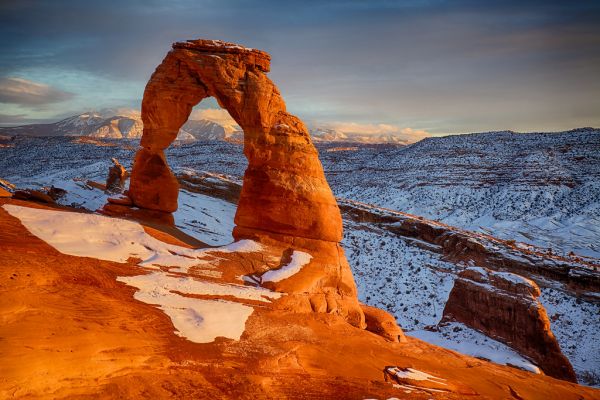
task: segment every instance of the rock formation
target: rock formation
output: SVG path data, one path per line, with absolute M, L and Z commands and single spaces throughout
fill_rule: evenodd
M 127 170 L 119 163 L 117 159 L 113 158 L 111 160 L 114 165 L 110 167 L 106 182 L 106 190 L 110 192 L 120 192 L 123 190 L 127 176 Z
M 28 200 L 45 203 L 55 203 L 55 199 L 54 199 L 48 194 L 40 190 L 28 189 L 21 190 L 17 190 L 12 194 L 12 198 L 24 200 Z
M 244 153 L 249 160 L 235 221 L 237 226 L 236 236 L 241 237 L 255 231 L 337 242 L 342 238 L 341 218 L 337 204 L 325 178 L 321 164 L 306 127 L 298 118 L 286 112 L 285 104 L 277 88 L 266 75 L 269 70 L 270 56 L 264 52 L 221 41 L 196 40 L 182 43 L 176 43 L 152 76 L 146 87 L 142 104 L 142 116 L 144 132 L 132 172 L 130 194 L 136 206 L 167 212 L 176 210 L 178 186 L 167 164 L 163 151 L 174 141 L 181 126 L 186 122 L 193 107 L 206 97 L 213 96 L 223 108 L 227 110 L 244 131 Z
M 534 361 L 543 372 L 555 378 L 576 382 L 575 374 L 569 361 L 562 353 L 559 345 L 551 330 L 549 319 L 544 308 L 539 301 L 540 289 L 534 282 L 515 274 L 504 272 L 497 272 L 473 266 L 460 273 L 451 292 L 443 314 L 443 321 L 453 320 L 463 323 L 489 336 L 507 344 Z
M 264 52 L 221 41 L 195 40 L 176 44 L 153 74 L 146 87 L 142 103 L 143 136 L 133 165 L 128 193 L 135 207 L 169 215 L 176 210 L 179 185 L 167 162 L 164 151 L 176 138 L 181 127 L 187 120 L 193 107 L 203 99 L 212 96 L 235 120 L 244 131 L 244 153 L 248 160 L 235 218 L 234 239 L 253 239 L 270 245 L 285 254 L 300 250 L 312 256 L 310 262 L 291 278 L 269 283 L 272 289 L 289 293 L 280 306 L 299 312 L 308 311 L 325 312 L 340 315 L 353 325 L 364 328 L 364 314 L 358 302 L 355 283 L 339 242 L 342 237 L 342 220 L 336 201 L 326 180 L 316 149 L 312 143 L 307 129 L 300 119 L 288 113 L 278 89 L 266 75 L 270 67 L 270 56 Z M 264 272 L 260 266 L 255 272 Z
M 394 317 L 387 312 L 381 309 L 362 304 L 361 307 L 365 316 L 366 330 L 379 335 L 393 342 L 406 342 L 407 340 L 402 329 L 398 326 Z

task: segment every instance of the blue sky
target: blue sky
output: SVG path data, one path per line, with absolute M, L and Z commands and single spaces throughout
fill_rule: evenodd
M 408 128 L 438 134 L 509 129 L 524 131 L 553 131 L 585 126 L 600 126 L 600 1 L 353 1 L 146 1 L 46 1 L 22 0 L 0 4 L 0 124 L 9 125 L 53 120 L 90 109 L 110 107 L 139 107 L 145 83 L 174 41 L 197 38 L 221 39 L 268 51 L 272 56 L 271 79 L 279 86 L 290 111 L 310 123 L 348 124 Z M 200 107 L 215 107 L 214 102 L 203 102 Z

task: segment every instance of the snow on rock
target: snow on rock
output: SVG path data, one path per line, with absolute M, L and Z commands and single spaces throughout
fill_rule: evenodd
M 303 267 L 309 263 L 313 256 L 305 252 L 295 250 L 292 255 L 290 263 L 276 270 L 271 270 L 264 273 L 261 277 L 261 282 L 278 282 L 288 278 L 298 273 Z
M 234 302 L 221 300 L 207 300 L 185 297 L 159 287 L 138 287 L 138 291 L 134 294 L 134 298 L 145 303 L 157 305 L 171 319 L 177 335 L 197 343 L 211 343 L 218 337 L 222 337 L 239 340 L 245 329 L 246 320 L 254 311 L 253 307 Z M 123 277 L 117 280 L 123 281 Z
M 170 266 L 179 273 L 188 271 L 190 267 L 209 263 L 201 258 L 213 252 L 256 252 L 262 249 L 261 245 L 251 240 L 244 240 L 219 248 L 195 250 L 164 243 L 147 234 L 141 225 L 135 222 L 98 215 L 30 208 L 6 204 L 2 207 L 11 215 L 18 218 L 30 232 L 65 254 L 117 262 L 124 262 L 133 257 L 142 259 L 141 265 L 149 274 L 116 278 L 117 280 L 138 289 L 134 296 L 137 300 L 156 305 L 170 317 L 178 335 L 198 343 L 213 342 L 218 336 L 238 340 L 244 331 L 246 319 L 253 313 L 253 307 L 232 301 L 196 299 L 183 294 L 233 297 L 238 300 L 247 300 L 267 302 L 278 298 L 283 294 L 262 288 L 232 284 L 224 284 L 198 280 L 188 276 L 175 276 L 171 272 L 160 270 L 157 266 Z
M 245 239 L 231 244 L 224 246 L 212 250 L 214 251 L 218 250 L 220 252 L 258 252 L 264 249 L 261 244 L 252 240 Z
M 530 287 L 537 287 L 537 285 L 531 280 L 524 277 L 523 276 L 512 273 L 504 272 L 494 272 L 494 275 L 500 277 L 506 281 L 507 281 L 516 285 L 524 285 Z
M 147 259 L 161 252 L 169 254 L 169 250 L 186 249 L 166 244 L 155 239 L 146 233 L 141 225 L 131 221 L 116 219 L 98 215 L 39 209 L 6 204 L 2 207 L 13 216 L 18 218 L 29 231 L 55 248 L 62 253 L 82 257 L 90 257 L 108 261 L 125 262 L 131 257 Z
M 442 384 L 444 383 L 440 382 L 445 380 L 443 379 L 412 368 L 407 368 L 391 367 L 386 370 L 392 374 L 399 378 L 403 379 L 418 380 L 416 381 L 428 380 L 435 381 Z
M 162 271 L 154 271 L 148 274 L 124 277 L 119 277 L 117 280 L 132 286 L 136 287 L 142 291 L 150 291 L 154 289 L 162 291 L 176 291 L 198 295 L 229 296 L 244 300 L 250 300 L 268 302 L 272 299 L 277 299 L 283 295 L 280 293 L 271 291 L 265 288 L 232 284 L 225 284 L 213 282 L 196 280 L 190 277 L 173 276 Z

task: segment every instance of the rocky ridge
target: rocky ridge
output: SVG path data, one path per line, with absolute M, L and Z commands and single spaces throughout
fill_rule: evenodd
M 441 324 L 447 321 L 461 322 L 489 336 L 508 344 L 530 358 L 548 375 L 573 382 L 577 382 L 573 368 L 568 360 L 563 354 L 550 328 L 550 321 L 544 308 L 539 301 L 540 289 L 534 282 L 513 273 L 499 272 L 477 267 L 470 267 L 461 272 L 456 279 L 443 313 Z

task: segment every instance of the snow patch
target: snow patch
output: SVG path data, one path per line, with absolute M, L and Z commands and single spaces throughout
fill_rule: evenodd
M 235 302 L 220 300 L 207 300 L 185 297 L 158 287 L 142 287 L 134 294 L 134 298 L 145 303 L 155 305 L 169 316 L 176 330 L 175 334 L 196 343 L 211 343 L 218 337 L 222 337 L 239 340 L 245 329 L 245 323 L 254 310 L 252 307 Z M 122 277 L 117 279 L 122 281 Z
M 440 381 L 444 381 L 446 380 L 426 373 L 412 368 L 407 368 L 391 367 L 386 369 L 386 371 L 402 379 L 407 379 L 419 381 L 428 380 L 440 384 L 447 385 Z
M 143 291 L 150 291 L 154 289 L 162 291 L 175 291 L 197 295 L 229 296 L 244 300 L 250 300 L 268 302 L 272 299 L 280 298 L 282 294 L 278 292 L 274 292 L 264 288 L 231 284 L 223 284 L 214 282 L 202 281 L 187 277 L 173 276 L 161 271 L 157 271 L 144 275 L 140 275 L 124 277 L 117 277 L 118 281 L 137 288 Z
M 305 252 L 295 250 L 292 255 L 290 263 L 276 270 L 272 270 L 268 271 L 261 276 L 261 282 L 278 282 L 282 280 L 286 279 L 298 273 L 303 267 L 309 263 L 313 256 Z

